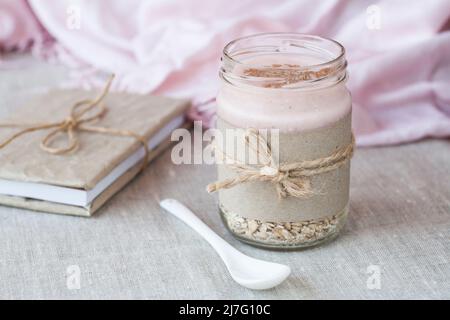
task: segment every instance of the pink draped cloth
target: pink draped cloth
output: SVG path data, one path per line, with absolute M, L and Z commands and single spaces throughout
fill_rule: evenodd
M 27 2 L 23 0 L 0 0 L 0 52 L 17 51 L 23 51 L 30 48 L 32 44 L 35 49 L 43 45 L 49 38 L 48 34 L 47 34 L 31 11 Z
M 118 76 L 116 89 L 144 93 L 154 93 L 192 98 L 195 106 L 191 113 L 191 117 L 205 120 L 207 124 L 214 115 L 214 100 L 219 84 L 217 73 L 222 48 L 229 41 L 237 37 L 262 32 L 287 31 L 322 35 L 336 39 L 346 47 L 350 74 L 348 86 L 352 93 L 354 104 L 354 127 L 358 144 L 364 146 L 402 143 L 428 137 L 450 137 L 450 33 L 449 28 L 450 0 L 346 1 L 288 1 L 282 0 L 248 1 L 200 0 L 176 1 L 116 0 L 45 0 L 29 0 L 32 11 L 44 27 L 56 40 L 58 59 L 78 71 L 84 82 L 93 81 L 93 71 L 115 72 Z M 4 17 L 21 20 L 15 32 L 4 33 L 0 28 L 0 44 L 10 48 L 16 34 L 18 44 L 33 37 L 35 21 L 30 12 L 8 15 L 8 0 L 0 0 L 0 27 Z M 17 8 L 24 5 L 24 1 L 12 0 L 18 3 Z M 3 34 L 9 34 L 5 42 Z

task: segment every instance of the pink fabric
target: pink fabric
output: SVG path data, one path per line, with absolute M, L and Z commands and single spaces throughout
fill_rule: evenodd
M 358 145 L 391 144 L 415 140 L 426 136 L 443 137 L 450 136 L 450 33 L 447 26 L 450 13 L 450 0 L 346 1 L 296 1 L 276 0 L 254 1 L 247 0 L 233 1 L 216 0 L 160 1 L 130 0 L 80 0 L 76 2 L 68 0 L 29 0 L 31 6 L 41 22 L 59 43 L 60 60 L 69 64 L 88 80 L 96 79 L 91 74 L 95 69 L 118 74 L 117 89 L 146 93 L 150 92 L 192 98 L 196 107 L 191 114 L 194 118 L 210 119 L 214 114 L 214 99 L 219 83 L 217 75 L 221 50 L 227 42 L 237 37 L 260 32 L 291 31 L 323 35 L 334 38 L 344 44 L 347 49 L 350 78 L 348 85 L 354 97 L 354 124 Z M 75 20 L 80 12 L 80 28 L 68 28 L 68 22 Z M 379 29 L 373 29 L 373 16 L 380 18 Z M 77 3 L 78 7 L 73 11 L 72 3 Z
M 29 48 L 32 44 L 38 45 L 42 45 L 44 41 L 48 39 L 48 36 L 35 17 L 25 0 L 0 0 L 0 52 L 5 52 L 14 50 L 18 51 L 22 51 Z

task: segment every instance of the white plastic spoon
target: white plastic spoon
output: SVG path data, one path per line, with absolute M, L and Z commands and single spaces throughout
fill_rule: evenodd
M 216 251 L 222 259 L 230 273 L 231 277 L 238 283 L 243 286 L 251 289 L 258 290 L 269 289 L 278 285 L 284 281 L 289 275 L 291 271 L 288 266 L 256 259 L 248 256 L 237 250 L 220 237 L 198 218 L 192 211 L 176 200 L 172 199 L 166 199 L 160 202 L 160 206 L 180 219 L 200 234 Z

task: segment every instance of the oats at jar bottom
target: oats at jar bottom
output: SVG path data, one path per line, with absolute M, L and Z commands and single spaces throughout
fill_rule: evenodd
M 231 231 L 242 237 L 252 240 L 269 243 L 278 244 L 293 244 L 314 242 L 325 238 L 330 234 L 336 231 L 339 222 L 338 215 L 335 215 L 321 219 L 296 222 L 277 223 L 275 222 L 265 222 L 253 219 L 248 219 L 238 215 L 223 210 L 224 217 Z

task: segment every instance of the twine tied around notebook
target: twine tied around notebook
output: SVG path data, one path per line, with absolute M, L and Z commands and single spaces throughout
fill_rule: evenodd
M 0 127 L 26 127 L 26 128 L 14 134 L 3 142 L 0 142 L 0 150 L 21 136 L 36 131 L 53 129 L 42 140 L 40 144 L 40 148 L 48 153 L 58 155 L 70 153 L 78 148 L 80 144 L 77 133 L 82 131 L 87 132 L 118 136 L 132 137 L 142 144 L 145 152 L 143 162 L 143 168 L 147 163 L 149 151 L 145 137 L 142 136 L 132 131 L 98 126 L 88 125 L 99 120 L 105 115 L 108 110 L 104 102 L 105 98 L 108 94 L 115 75 L 111 75 L 101 93 L 94 99 L 87 99 L 76 102 L 71 107 L 69 116 L 62 120 L 53 122 L 35 124 L 13 123 L 15 122 L 0 123 Z M 68 143 L 63 147 L 53 147 L 52 143 L 56 137 L 61 134 L 66 134 Z
M 354 151 L 355 141 L 353 133 L 349 144 L 337 150 L 328 156 L 321 158 L 277 165 L 274 158 L 269 144 L 264 137 L 262 137 L 257 129 L 251 128 L 246 130 L 244 135 L 245 143 L 261 160 L 260 164 L 253 165 L 239 161 L 230 157 L 215 145 L 214 151 L 222 154 L 223 158 L 230 160 L 225 164 L 237 173 L 236 177 L 212 183 L 207 186 L 207 192 L 212 193 L 222 189 L 228 189 L 243 183 L 254 181 L 268 182 L 274 184 L 278 195 L 280 199 L 290 196 L 297 198 L 308 198 L 316 194 L 311 184 L 311 177 L 338 169 L 350 160 Z

